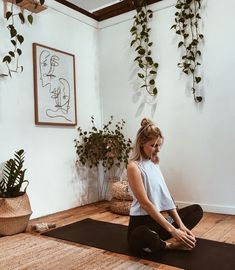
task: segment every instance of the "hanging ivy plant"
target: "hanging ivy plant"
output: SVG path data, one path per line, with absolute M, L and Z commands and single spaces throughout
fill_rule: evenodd
M 11 44 L 13 47 L 3 58 L 2 62 L 6 64 L 8 71 L 9 76 L 11 77 L 12 72 L 14 72 L 19 73 L 23 71 L 23 66 L 19 64 L 19 59 L 22 54 L 21 46 L 24 41 L 24 38 L 22 34 L 20 34 L 16 28 L 16 20 L 19 20 L 23 25 L 27 20 L 31 25 L 33 22 L 33 12 L 31 12 L 26 18 L 22 11 L 18 12 L 15 12 L 14 5 L 15 4 L 20 5 L 20 3 L 24 1 L 22 0 L 17 0 L 11 2 L 10 10 L 6 12 L 6 19 L 8 22 L 7 29 L 9 30 L 10 36 L 10 40 Z M 45 1 L 46 0 L 34 0 L 36 1 L 32 1 L 32 6 L 33 4 L 35 11 L 39 5 L 43 5 Z M 15 68 L 12 68 L 13 65 L 15 65 Z
M 134 48 L 137 55 L 134 61 L 137 65 L 140 70 L 137 74 L 142 81 L 141 89 L 143 88 L 152 96 L 156 96 L 158 91 L 157 90 L 156 83 L 155 79 L 156 79 L 158 64 L 152 58 L 152 54 L 151 47 L 153 46 L 153 42 L 150 41 L 150 33 L 151 29 L 149 26 L 149 21 L 153 16 L 153 11 L 147 8 L 146 0 L 132 0 L 133 3 L 136 9 L 137 14 L 133 17 L 134 19 L 133 25 L 130 31 L 132 35 L 132 40 L 130 46 Z
M 202 96 L 198 94 L 199 91 L 198 86 L 201 81 L 201 77 L 197 75 L 198 73 L 198 68 L 201 64 L 200 65 L 199 59 L 201 56 L 201 52 L 199 48 L 200 43 L 204 37 L 199 31 L 199 25 L 201 18 L 200 14 L 201 4 L 201 0 L 177 0 L 176 7 L 177 11 L 175 14 L 175 24 L 170 28 L 175 30 L 176 34 L 180 36 L 181 40 L 178 44 L 178 48 L 183 48 L 184 53 L 179 64 L 178 62 L 178 67 L 182 69 L 185 74 L 192 76 L 192 92 L 194 99 L 197 103 L 202 101 Z

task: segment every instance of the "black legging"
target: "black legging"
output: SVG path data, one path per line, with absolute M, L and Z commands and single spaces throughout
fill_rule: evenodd
M 162 227 L 154 220 L 148 214 L 143 216 L 130 216 L 130 219 L 128 229 L 128 243 L 131 250 L 138 255 L 142 254 L 147 247 L 151 252 L 156 252 L 156 251 L 165 249 L 166 245 L 164 241 L 172 237 L 170 233 L 168 232 Z M 177 211 L 182 221 L 186 227 L 190 230 L 196 226 L 196 225 L 201 219 L 203 215 L 203 211 L 201 207 L 195 204 L 195 205 L 188 206 L 178 210 Z M 174 222 L 172 224 L 175 228 L 178 225 Z

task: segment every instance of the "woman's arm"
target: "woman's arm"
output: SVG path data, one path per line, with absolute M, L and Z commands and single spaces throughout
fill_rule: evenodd
M 173 219 L 177 225 L 178 225 L 179 229 L 183 231 L 195 238 L 194 234 L 185 226 L 180 217 L 176 209 L 170 209 L 172 210 L 168 210 L 167 212 Z
M 182 242 L 187 246 L 191 248 L 195 246 L 193 237 L 192 237 L 183 231 L 176 228 L 167 221 L 154 205 L 148 198 L 142 179 L 140 170 L 134 162 L 130 162 L 127 169 L 128 181 L 131 189 L 133 193 L 143 209 L 160 225 L 173 236 L 173 237 Z

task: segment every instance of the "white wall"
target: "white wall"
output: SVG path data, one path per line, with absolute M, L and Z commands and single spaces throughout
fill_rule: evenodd
M 75 166 L 75 156 L 74 140 L 77 136 L 76 127 L 35 126 L 34 121 L 34 99 L 32 51 L 32 43 L 35 42 L 70 53 L 75 54 L 76 64 L 77 113 L 78 119 L 78 124 L 85 128 L 90 127 L 90 116 L 94 115 L 99 126 L 101 122 L 101 115 L 98 68 L 97 37 L 97 22 L 54 1 L 47 0 L 48 9 L 34 16 L 34 22 L 32 26 L 25 25 L 21 30 L 26 40 L 23 44 L 21 62 L 25 71 L 21 74 L 13 74 L 13 78 L 0 78 L 0 164 L 12 157 L 15 151 L 22 148 L 26 151 L 25 159 L 26 177 L 30 182 L 28 191 L 33 211 L 33 217 L 40 216 L 74 207 L 88 202 L 87 194 L 87 172 L 82 176 L 77 173 Z M 9 49 L 9 40 L 8 33 L 5 27 L 5 21 L 1 14 L 0 21 L 0 28 L 1 43 L 0 54 L 1 58 Z M 5 66 L 0 63 L 0 71 L 4 71 Z M 89 202 L 93 201 L 97 198 L 90 195 Z M 0 1 L 0 10 L 3 11 L 2 1 Z
M 13 79 L 0 77 L 0 164 L 11 157 L 14 151 L 22 148 L 26 150 L 25 165 L 27 171 L 26 175 L 30 182 L 28 192 L 34 213 L 33 218 L 91 202 L 96 199 L 95 172 L 77 171 L 75 165 L 75 151 L 73 139 L 77 137 L 76 128 L 40 126 L 34 126 L 34 116 L 32 43 L 35 42 L 75 54 L 76 60 L 76 76 L 78 124 L 85 129 L 90 127 L 90 116 L 94 114 L 98 125 L 109 119 L 110 115 L 114 115 L 117 121 L 123 118 L 126 122 L 125 133 L 133 139 L 142 118 L 146 116 L 152 118 L 161 128 L 166 139 L 161 153 L 161 166 L 169 186 L 177 202 L 183 205 L 196 202 L 201 204 L 205 210 L 235 214 L 233 158 L 235 147 L 233 140 L 235 133 L 234 120 L 235 116 L 233 87 L 235 78 L 232 73 L 235 62 L 233 51 L 235 41 L 232 21 L 235 4 L 232 0 L 227 1 L 227 5 L 222 6 L 216 1 L 205 1 L 203 14 L 205 42 L 202 52 L 203 58 L 203 82 L 205 101 L 201 104 L 196 105 L 193 100 L 190 91 L 185 89 L 186 79 L 175 66 L 180 59 L 174 32 L 169 30 L 173 22 L 175 0 L 165 0 L 151 6 L 155 12 L 152 24 L 152 33 L 154 44 L 154 55 L 160 64 L 157 82 L 159 92 L 156 108 L 148 96 L 138 90 L 138 81 L 135 76 L 136 70 L 133 63 L 134 55 L 129 45 L 131 40 L 129 29 L 132 24 L 133 11 L 99 23 L 51 0 L 47 0 L 49 9 L 35 16 L 34 26 L 22 27 L 24 38 L 22 63 L 25 72 L 13 75 Z M 1 41 L 0 54 L 1 58 L 9 47 L 8 33 L 5 29 L 5 20 L 0 16 L 0 37 Z M 5 66 L 0 64 L 0 72 Z M 218 20 L 218 16 L 224 19 Z
M 133 138 L 140 125 L 141 119 L 146 116 L 155 121 L 162 129 L 165 139 L 161 154 L 161 166 L 169 187 L 179 205 L 186 205 L 192 203 L 200 203 L 206 211 L 210 211 L 235 214 L 235 189 L 234 160 L 235 146 L 234 142 L 235 132 L 235 108 L 234 104 L 235 98 L 234 84 L 235 80 L 233 73 L 235 62 L 234 50 L 235 42 L 235 30 L 233 24 L 233 12 L 235 4 L 232 0 L 227 1 L 225 6 L 216 1 L 204 1 L 202 14 L 203 22 L 202 32 L 206 38 L 202 50 L 202 69 L 204 102 L 200 104 L 195 104 L 190 91 L 186 89 L 186 84 L 190 83 L 186 77 L 181 75 L 177 65 L 179 61 L 180 52 L 177 48 L 178 43 L 174 31 L 169 29 L 174 23 L 175 1 L 165 0 L 150 6 L 154 11 L 154 17 L 151 23 L 152 29 L 152 37 L 154 44 L 153 54 L 160 65 L 157 80 L 157 86 L 159 91 L 156 108 L 151 103 L 144 92 L 139 92 L 135 66 L 132 61 L 135 57 L 130 46 L 131 37 L 129 31 L 133 21 L 134 11 L 99 23 L 101 47 L 100 77 L 103 105 L 104 122 L 112 114 L 117 119 L 125 119 L 127 123 L 126 128 L 126 135 Z

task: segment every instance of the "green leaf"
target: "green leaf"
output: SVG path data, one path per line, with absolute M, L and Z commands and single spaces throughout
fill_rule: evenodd
M 182 40 L 181 42 L 178 43 L 178 48 L 182 46 L 184 44 Z
M 153 79 L 152 78 L 149 82 L 150 85 L 154 85 L 155 84 L 155 80 Z
M 7 13 L 6 11 L 6 17 L 7 21 L 12 15 L 12 12 L 8 11 Z
M 6 56 L 3 58 L 3 62 L 5 62 L 10 63 L 11 61 L 11 57 L 10 56 Z
M 157 95 L 157 88 L 155 86 L 152 91 L 153 93 L 153 95 Z
M 142 80 L 144 77 L 144 75 L 142 73 L 138 73 L 138 78 L 139 76 Z
M 148 57 L 145 57 L 146 60 L 150 65 L 154 63 L 153 62 L 152 57 L 146 56 Z
M 157 72 L 153 70 L 152 70 L 148 73 L 153 74 L 157 74 Z
M 200 56 L 201 56 L 201 51 L 199 50 L 198 49 L 196 53 Z
M 32 24 L 33 22 L 33 17 L 30 13 L 27 18 L 29 23 Z
M 11 42 L 15 47 L 16 45 L 16 41 L 15 40 L 11 40 Z
M 199 34 L 199 37 L 202 39 L 205 37 L 201 34 Z
M 139 49 L 138 52 L 140 55 L 144 55 L 145 54 L 145 50 L 143 49 Z
M 21 35 L 17 35 L 17 38 L 21 45 L 23 43 L 24 39 L 25 38 Z
M 138 40 L 132 40 L 131 44 L 130 45 L 130 46 L 134 46 L 132 45 Z
M 201 81 L 201 77 L 195 77 L 196 82 L 199 83 Z
M 9 51 L 8 53 L 10 56 L 14 58 L 15 57 L 15 53 L 13 51 Z
M 11 38 L 15 37 L 17 34 L 17 32 L 15 28 L 14 27 L 10 29 L 10 32 Z
M 26 22 L 25 21 L 25 19 L 23 13 L 19 13 L 18 15 L 22 23 Z
M 43 5 L 45 2 L 45 0 L 40 0 L 40 5 Z
M 196 98 L 197 102 L 201 102 L 203 100 L 202 96 L 196 96 Z
M 133 32 L 137 30 L 138 29 L 134 26 L 133 26 L 130 31 L 131 32 Z
M 19 56 L 23 53 L 22 52 L 18 47 L 17 52 Z

